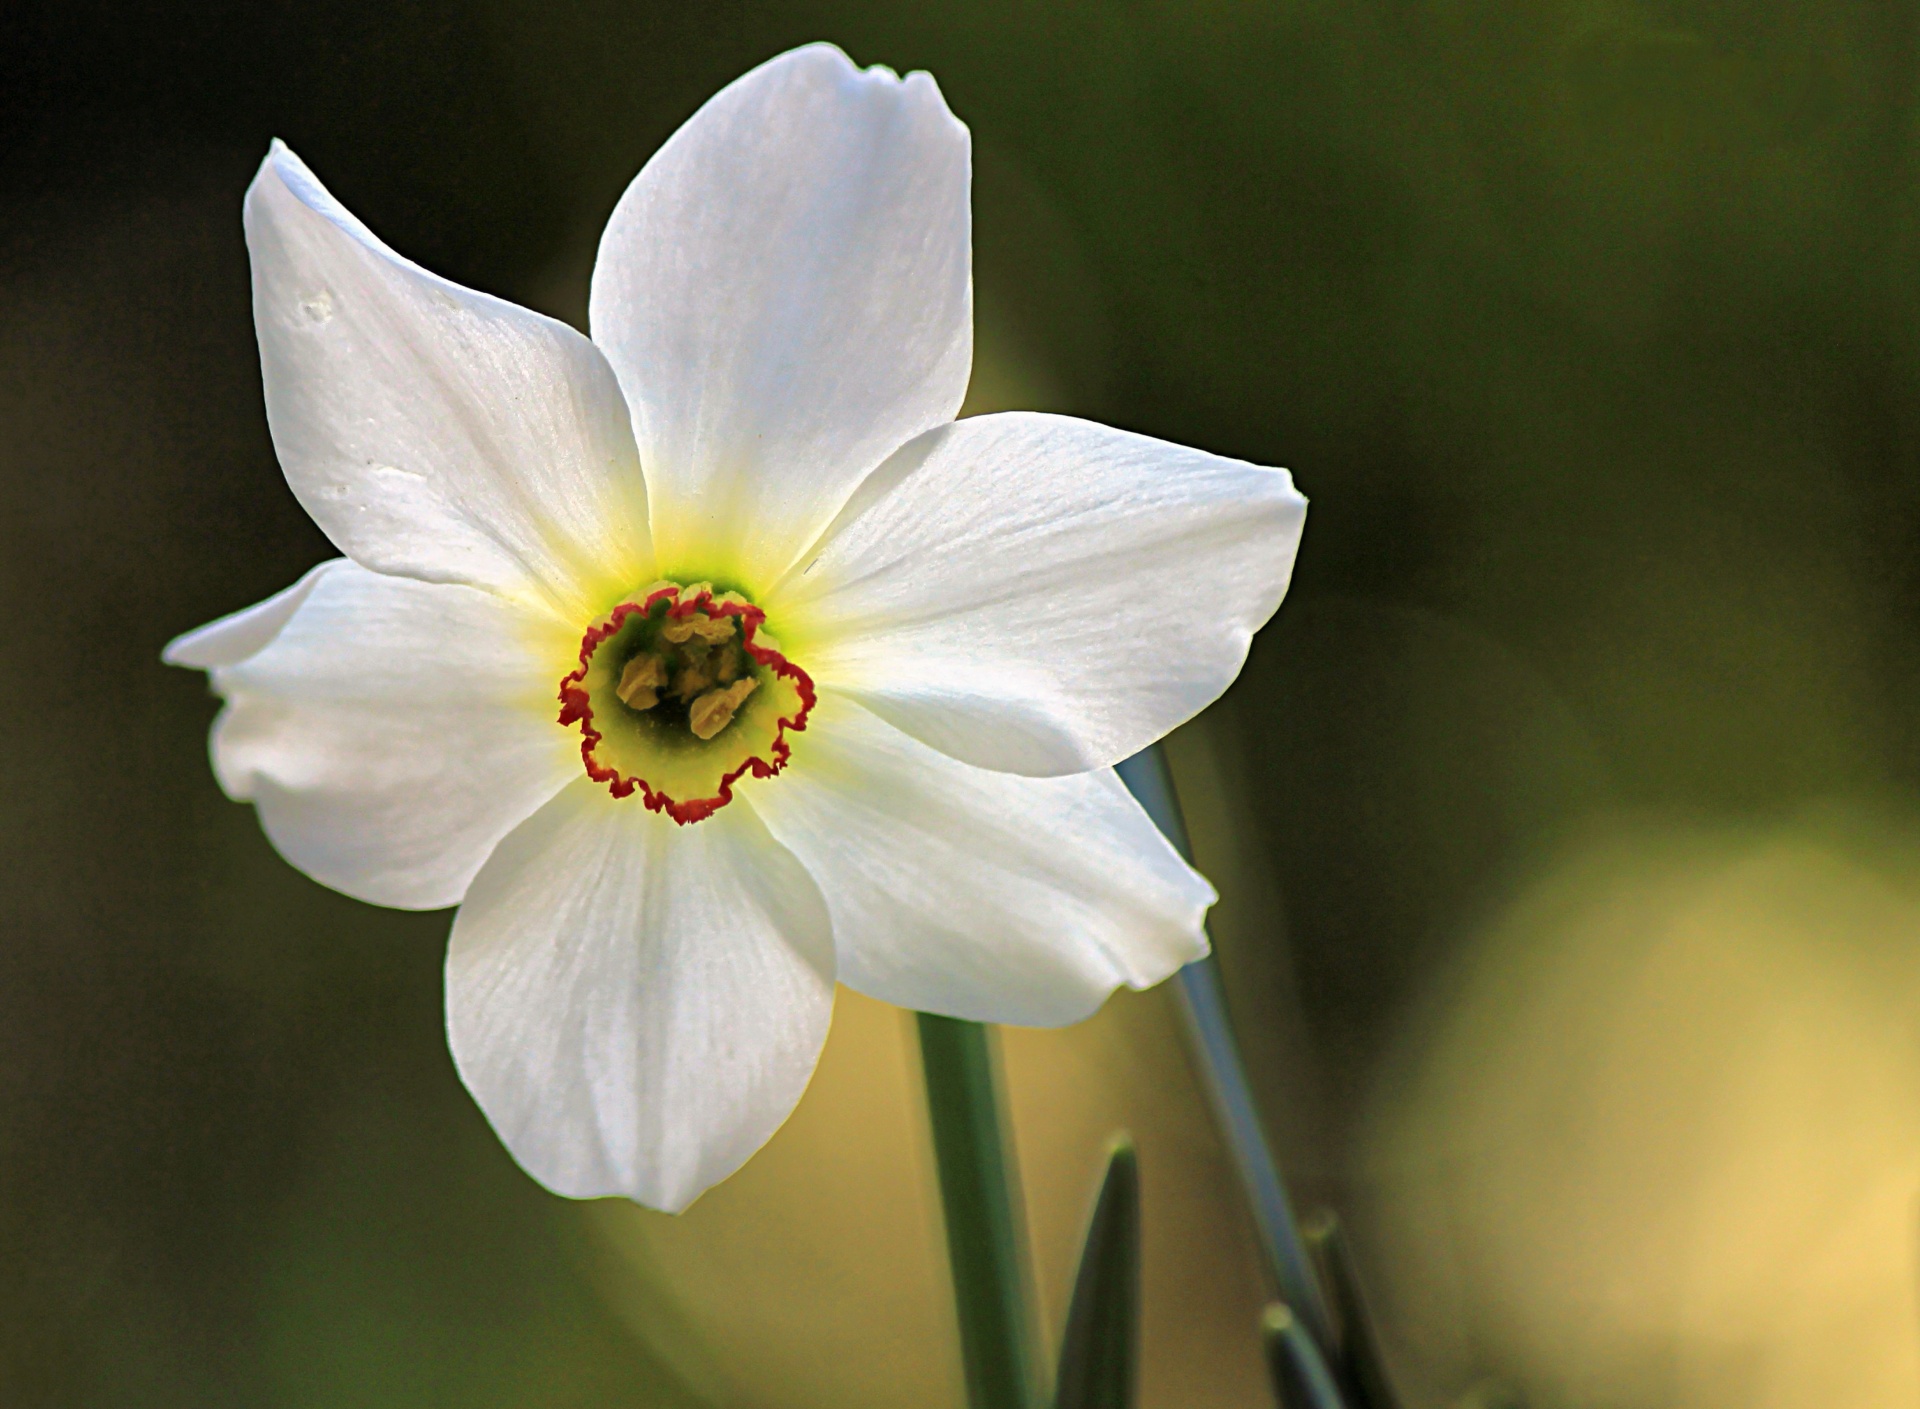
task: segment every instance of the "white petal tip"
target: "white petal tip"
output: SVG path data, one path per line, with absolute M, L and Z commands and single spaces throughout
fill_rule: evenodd
M 162 651 L 161 660 L 169 666 L 206 670 L 235 665 L 259 653 L 274 640 L 310 594 L 322 575 L 341 559 L 317 565 L 290 587 L 252 606 L 230 614 L 174 638 Z
M 362 223 L 339 203 L 300 156 L 276 137 L 247 191 L 243 204 L 243 217 L 251 232 L 254 220 L 264 217 L 271 222 L 275 217 L 266 213 L 284 194 L 306 210 L 335 224 L 355 239 L 393 257 Z
M 250 197 L 259 186 L 270 177 L 298 195 L 303 195 L 303 188 L 318 186 L 317 181 L 304 161 L 278 137 L 271 139 L 269 149 L 258 170 L 248 193 Z
M 745 85 L 787 68 L 817 68 L 822 77 L 829 77 L 845 91 L 874 90 L 896 90 L 903 96 L 919 98 L 924 94 L 945 109 L 944 98 L 933 75 L 925 70 L 913 70 L 904 75 L 884 63 L 861 68 L 837 45 L 827 41 L 817 41 L 778 55 L 736 81 L 736 85 Z
M 601 1182 L 571 1183 L 564 1179 L 549 1179 L 522 1163 L 523 1172 L 549 1192 L 559 1197 L 580 1201 L 607 1199 L 621 1199 L 661 1213 L 677 1216 L 686 1212 L 713 1184 L 703 1184 L 691 1190 L 679 1187 L 655 1189 L 639 1184 L 629 1187 L 617 1186 Z

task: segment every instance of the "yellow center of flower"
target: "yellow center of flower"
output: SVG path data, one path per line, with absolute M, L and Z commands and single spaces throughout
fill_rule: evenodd
M 683 824 L 701 820 L 731 800 L 733 784 L 743 776 L 772 777 L 785 765 L 789 751 L 784 734 L 803 729 L 814 700 L 812 680 L 786 657 L 764 628 L 765 613 L 737 592 L 716 592 L 710 583 L 679 584 L 663 580 L 637 592 L 588 627 L 582 639 L 578 668 L 560 681 L 561 724 L 580 726 L 585 770 L 618 798 L 638 794 L 647 806 Z

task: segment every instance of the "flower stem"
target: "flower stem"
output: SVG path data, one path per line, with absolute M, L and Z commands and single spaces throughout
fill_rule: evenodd
M 1186 966 L 1178 976 L 1179 1007 L 1206 1092 L 1237 1169 L 1271 1279 L 1284 1300 L 1320 1347 L 1331 1347 L 1334 1343 L 1326 1301 L 1296 1221 L 1288 1192 L 1266 1138 L 1232 1031 L 1217 961 L 1210 954 Z M 1173 781 L 1160 747 L 1156 744 L 1116 766 L 1121 780 L 1180 854 L 1191 861 L 1191 850 Z
M 923 1013 L 916 1016 L 946 1230 L 969 1409 L 1033 1409 L 1035 1401 L 1023 1218 L 1011 1143 L 1000 1113 L 995 1067 L 988 1029 L 977 1023 Z

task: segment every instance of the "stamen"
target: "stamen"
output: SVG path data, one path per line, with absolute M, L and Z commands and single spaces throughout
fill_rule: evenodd
M 616 693 L 621 701 L 633 709 L 641 711 L 652 709 L 659 702 L 659 689 L 667 684 L 667 674 L 664 662 L 656 655 L 644 654 L 635 657 L 627 664 L 616 687 Z
M 734 623 L 730 617 L 713 618 L 697 612 L 688 617 L 669 620 L 662 628 L 662 638 L 673 644 L 684 644 L 696 639 L 710 645 L 729 640 L 734 634 Z
M 703 661 L 689 659 L 673 680 L 673 695 L 682 701 L 691 700 L 713 685 L 715 680 Z
M 811 679 L 764 630 L 765 612 L 738 592 L 715 593 L 707 582 L 683 587 L 663 579 L 632 595 L 586 629 L 576 668 L 561 681 L 559 723 L 581 727 L 581 751 L 587 774 L 618 798 L 637 795 L 646 807 L 685 825 L 707 818 L 729 801 L 740 778 L 769 779 L 782 771 L 790 755 L 787 735 L 804 729 L 816 697 Z
M 702 695 L 691 704 L 689 715 L 689 726 L 694 735 L 702 740 L 712 739 L 731 722 L 737 709 L 757 687 L 758 681 L 750 676 L 724 688 L 712 690 Z

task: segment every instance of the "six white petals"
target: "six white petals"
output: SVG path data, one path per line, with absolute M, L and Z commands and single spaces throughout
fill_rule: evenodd
M 1058 1025 L 1087 1016 L 1115 986 L 1148 987 L 1203 953 L 1211 886 L 1175 854 L 1109 769 L 1216 699 L 1285 591 L 1305 509 L 1287 474 L 1059 416 L 1012 414 L 954 422 L 972 364 L 969 137 L 927 75 L 856 70 L 840 50 L 818 44 L 774 58 L 711 99 L 648 163 L 612 214 L 593 279 L 593 343 L 563 324 L 442 280 L 389 251 L 276 142 L 246 198 L 269 427 L 293 491 L 344 554 L 283 593 L 176 640 L 166 659 L 205 670 L 227 702 L 212 735 L 215 772 L 231 797 L 254 802 L 276 847 L 323 884 L 383 905 L 459 906 L 446 969 L 448 1035 L 462 1077 L 522 1166 L 564 1195 L 620 1194 L 675 1211 L 736 1168 L 779 1126 L 804 1091 L 828 1027 L 835 979 L 900 1005 L 987 1021 Z M 685 828 L 584 777 L 577 733 L 557 726 L 555 692 L 588 622 L 639 583 L 730 573 L 754 594 L 821 694 L 786 772 Z

